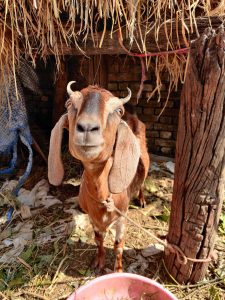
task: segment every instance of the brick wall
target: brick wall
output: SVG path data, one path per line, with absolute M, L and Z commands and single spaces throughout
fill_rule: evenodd
M 160 117 L 158 117 L 165 104 L 167 96 L 168 84 L 168 80 L 165 75 L 165 80 L 163 81 L 163 85 L 160 102 L 158 102 L 158 96 L 156 95 L 148 101 L 148 99 L 155 87 L 154 82 L 155 81 L 153 72 L 149 71 L 147 73 L 147 81 L 145 82 L 143 92 L 137 104 L 136 96 L 140 86 L 141 72 L 141 68 L 139 60 L 123 56 L 117 57 L 113 56 L 109 56 L 107 60 L 108 66 L 107 65 L 108 73 L 108 89 L 116 95 L 122 97 L 128 94 L 126 88 L 129 87 L 132 91 L 132 96 L 131 103 L 135 105 L 139 118 L 146 124 L 148 145 L 150 152 L 161 155 L 174 156 L 175 152 L 176 137 L 178 121 L 179 105 L 180 91 L 171 93 L 170 97 L 165 109 Z
M 148 101 L 148 99 L 155 87 L 154 83 L 155 81 L 154 74 L 150 69 L 147 74 L 147 77 L 141 97 L 137 104 L 136 96 L 140 86 L 141 74 L 141 68 L 139 59 L 135 59 L 125 56 L 111 56 L 105 55 L 100 60 L 95 57 L 90 59 L 81 56 L 77 57 L 69 58 L 68 80 L 76 80 L 77 83 L 75 88 L 81 89 L 89 84 L 98 84 L 110 90 L 114 95 L 122 97 L 127 96 L 127 86 L 132 90 L 132 97 L 131 102 L 136 108 L 139 118 L 146 124 L 147 132 L 147 138 L 149 151 L 156 154 L 170 156 L 174 156 L 175 152 L 175 148 L 179 108 L 179 103 L 180 91 L 171 93 L 166 108 L 159 119 L 158 116 L 163 108 L 167 97 L 168 85 L 168 79 L 165 74 L 161 96 L 161 100 L 159 103 L 156 95 Z M 37 66 L 37 72 L 39 76 L 43 93 L 42 97 L 36 96 L 27 91 L 27 101 L 30 120 L 43 128 L 50 130 L 52 126 L 52 118 L 54 91 L 54 80 L 55 64 L 53 59 L 50 59 L 46 65 L 40 62 Z M 61 100 L 65 102 L 67 96 L 65 91 L 65 98 Z M 76 60 L 72 66 L 71 59 Z

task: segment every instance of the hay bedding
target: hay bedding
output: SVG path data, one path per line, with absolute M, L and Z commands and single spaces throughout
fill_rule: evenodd
M 32 217 L 22 218 L 21 213 L 21 205 L 14 199 L 10 198 L 8 193 L 0 191 L 1 208 L 1 220 L 7 210 L 8 201 L 15 206 L 16 212 L 8 225 L 2 222 L 0 226 L 0 298 L 17 300 L 32 299 L 64 299 L 78 287 L 97 276 L 90 267 L 96 252 L 96 248 L 93 237 L 93 232 L 87 217 L 77 209 L 75 196 L 78 191 L 77 187 L 66 184 L 67 195 L 63 187 L 49 189 L 48 184 L 45 180 L 46 172 L 45 167 L 38 167 L 36 176 L 34 171 L 25 187 L 30 190 L 41 180 L 36 189 L 36 207 L 29 207 Z M 198 284 L 185 286 L 177 284 L 167 273 L 162 258 L 162 249 L 143 232 L 132 224 L 128 224 L 126 243 L 124 254 L 124 271 L 132 272 L 152 278 L 163 284 L 180 299 L 215 299 L 222 300 L 225 289 L 224 280 L 224 261 L 225 245 L 224 236 L 220 236 L 217 243 L 218 259 L 216 263 L 211 264 L 206 280 Z M 129 217 L 139 224 L 162 238 L 166 235 L 168 227 L 168 221 L 173 181 L 173 175 L 163 166 L 154 163 L 150 175 L 146 181 L 145 190 L 148 205 L 143 209 L 139 209 L 132 201 L 129 212 Z M 108 231 L 105 241 L 106 253 L 106 266 L 105 273 L 112 272 L 114 260 L 113 246 L 114 232 L 113 228 Z M 46 207 L 44 202 L 48 199 L 59 199 L 54 205 Z M 6 255 L 11 253 L 12 257 L 4 261 Z M 77 185 L 79 181 L 79 177 L 72 182 Z M 17 252 L 20 246 L 20 254 L 13 253 L 16 248 Z M 24 192 L 27 197 L 31 192 Z M 76 173 L 80 172 L 79 165 Z

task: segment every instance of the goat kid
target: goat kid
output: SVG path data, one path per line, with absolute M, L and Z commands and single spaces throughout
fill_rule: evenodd
M 79 203 L 81 208 L 88 214 L 94 230 L 96 243 L 98 248 L 98 252 L 94 265 L 95 268 L 103 269 L 105 264 L 105 251 L 103 245 L 105 233 L 109 226 L 114 222 L 116 229 L 116 234 L 114 246 L 114 250 L 116 258 L 115 267 L 115 272 L 122 272 L 122 258 L 126 221 L 124 217 L 118 214 L 115 210 L 109 211 L 104 204 L 109 198 L 113 199 L 114 204 L 122 213 L 127 213 L 131 194 L 140 190 L 139 197 L 144 204 L 143 194 L 141 188 L 148 171 L 149 165 L 149 158 L 146 146 L 145 133 L 145 126 L 135 115 L 125 114 L 126 122 L 121 118 L 124 114 L 124 104 L 130 100 L 131 96 L 131 92 L 128 88 L 128 96 L 122 99 L 115 97 L 108 91 L 96 86 L 90 86 L 80 91 L 71 91 L 71 81 L 67 86 L 67 91 L 70 97 L 66 102 L 67 112 L 59 120 L 52 131 L 50 141 L 50 147 L 48 161 L 48 174 L 49 182 L 54 185 L 60 185 L 63 179 L 64 171 L 61 156 L 61 144 L 63 128 L 69 129 L 69 150 L 72 155 L 83 163 L 84 168 L 79 195 Z

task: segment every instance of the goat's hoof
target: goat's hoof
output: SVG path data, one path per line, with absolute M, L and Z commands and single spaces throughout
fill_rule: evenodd
M 99 273 L 103 271 L 105 264 L 105 259 L 103 258 L 96 257 L 92 264 L 92 268 L 96 271 L 95 272 Z
M 141 208 L 145 208 L 146 204 L 146 202 L 144 198 L 140 198 L 142 199 L 139 199 L 139 204 Z
M 134 198 L 134 204 L 139 207 L 141 208 L 145 208 L 146 204 L 146 201 L 143 199 L 136 198 L 135 200 Z

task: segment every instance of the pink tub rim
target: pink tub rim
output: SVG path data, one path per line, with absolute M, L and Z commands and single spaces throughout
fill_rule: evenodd
M 145 282 L 146 283 L 153 285 L 161 290 L 165 291 L 173 300 L 178 300 L 169 290 L 163 287 L 163 285 L 157 282 L 156 281 L 141 275 L 131 273 L 127 273 L 123 272 L 125 273 L 115 273 L 103 275 L 91 280 L 86 284 L 78 288 L 75 292 L 71 294 L 67 300 L 76 300 L 75 297 L 77 292 L 81 293 L 82 291 L 98 282 L 98 283 L 104 281 L 105 279 L 116 278 L 127 278 L 140 280 Z

